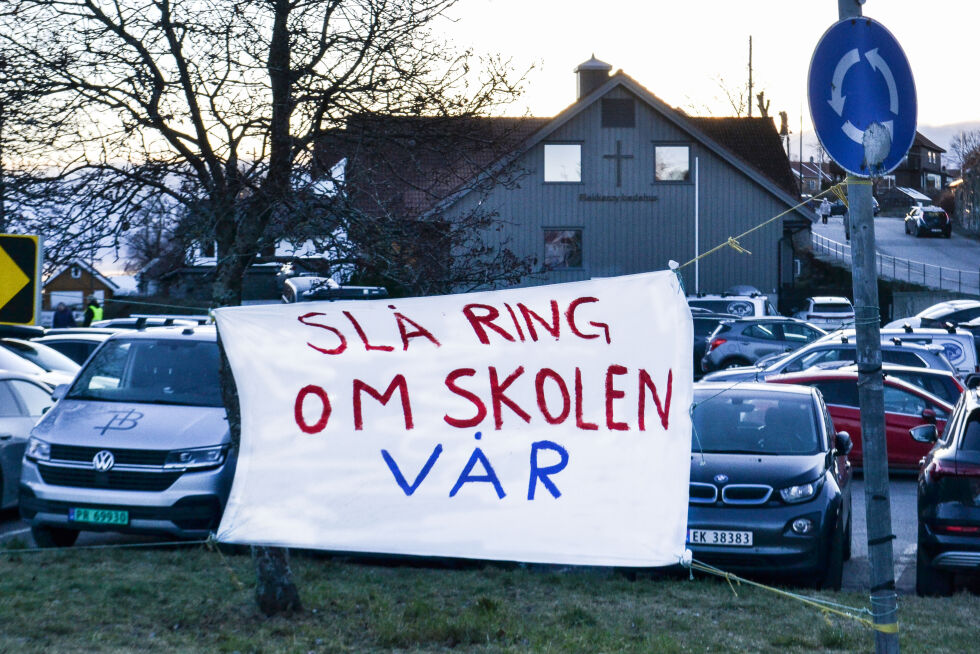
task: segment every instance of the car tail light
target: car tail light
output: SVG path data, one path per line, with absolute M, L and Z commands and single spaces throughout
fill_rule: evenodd
M 723 344 L 727 342 L 727 339 L 720 338 L 716 338 L 711 341 L 708 347 L 708 352 L 712 351 Z
M 980 526 L 950 525 L 936 525 L 934 530 L 941 532 L 956 534 L 967 535 L 980 534 Z

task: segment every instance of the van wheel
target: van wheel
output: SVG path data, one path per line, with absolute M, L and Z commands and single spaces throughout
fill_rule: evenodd
M 59 527 L 41 526 L 34 526 L 30 528 L 32 536 L 37 546 L 41 548 L 50 548 L 69 547 L 73 545 L 79 536 L 79 531 L 72 529 Z
M 916 570 L 916 594 L 920 596 L 948 596 L 952 594 L 954 589 L 953 573 L 938 569 L 932 566 L 920 540 L 917 547 Z

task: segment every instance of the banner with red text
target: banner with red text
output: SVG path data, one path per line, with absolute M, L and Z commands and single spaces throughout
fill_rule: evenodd
M 216 537 L 223 542 L 348 551 L 570 564 L 652 566 L 675 564 L 685 549 L 691 433 L 689 410 L 692 394 L 692 322 L 682 288 L 673 272 L 659 272 L 556 285 L 424 298 L 321 302 L 224 308 L 216 311 L 217 326 L 237 382 L 242 414 L 241 446 L 233 488 Z

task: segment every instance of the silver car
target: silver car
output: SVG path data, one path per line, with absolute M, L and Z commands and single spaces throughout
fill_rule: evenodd
M 708 372 L 725 368 L 750 365 L 765 356 L 790 352 L 824 336 L 826 332 L 803 321 L 792 318 L 778 317 L 764 317 L 722 321 L 707 339 L 706 352 L 700 363 L 703 371 Z
M 125 332 L 110 337 L 85 364 L 70 388 L 58 387 L 55 395 L 65 394 L 34 428 L 24 457 L 20 489 L 20 511 L 39 547 L 70 546 L 82 530 L 164 534 L 180 538 L 204 538 L 219 522 L 233 478 L 235 459 L 219 385 L 219 353 L 213 326 Z
M 21 466 L 21 462 L 31 429 L 54 402 L 51 396 L 51 388 L 30 376 L 0 370 L 0 510 L 14 506 L 17 501 L 17 489 Z

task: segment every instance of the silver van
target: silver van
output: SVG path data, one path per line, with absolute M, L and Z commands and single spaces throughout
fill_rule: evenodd
M 230 489 L 236 460 L 219 386 L 219 354 L 214 327 L 188 327 L 120 332 L 107 339 L 91 357 L 71 385 L 56 388 L 55 397 L 61 397 L 33 429 L 24 457 L 19 488 L 20 511 L 39 547 L 71 546 L 81 531 L 112 531 L 165 534 L 177 538 L 201 538 L 217 527 Z

